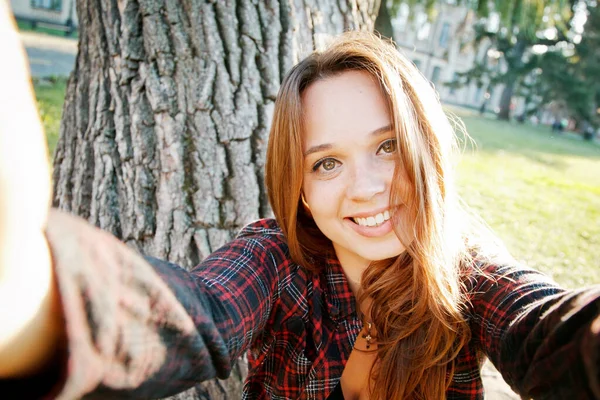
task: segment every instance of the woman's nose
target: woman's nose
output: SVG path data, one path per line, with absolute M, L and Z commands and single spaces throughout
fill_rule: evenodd
M 353 173 L 349 178 L 347 189 L 347 195 L 349 199 L 356 201 L 369 201 L 379 194 L 385 193 L 387 182 L 387 171 L 383 170 L 382 166 L 372 162 L 365 162 L 355 165 Z

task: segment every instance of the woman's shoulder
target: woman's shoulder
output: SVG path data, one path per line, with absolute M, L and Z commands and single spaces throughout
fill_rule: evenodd
M 254 248 L 258 247 L 262 249 L 263 255 L 269 258 L 271 262 L 275 261 L 280 277 L 284 277 L 287 283 L 302 281 L 304 286 L 312 279 L 310 269 L 304 268 L 292 260 L 285 235 L 277 222 L 274 218 L 264 218 L 251 222 L 242 228 L 234 241 L 243 241 L 245 247 L 249 247 Z
M 565 291 L 551 277 L 535 269 L 529 267 L 511 258 L 493 258 L 476 255 L 463 271 L 462 280 L 467 300 L 467 309 L 476 314 L 500 314 L 508 312 L 508 309 L 519 309 L 539 300 L 559 294 Z
M 549 276 L 516 260 L 512 258 L 506 258 L 488 257 L 477 254 L 463 267 L 462 276 L 466 287 L 470 291 L 483 287 L 496 287 L 504 285 L 529 285 L 558 286 L 556 282 Z
M 235 237 L 226 247 L 241 247 L 245 249 L 260 253 L 262 252 L 271 253 L 280 261 L 291 261 L 290 255 L 286 238 L 282 230 L 275 219 L 271 218 L 263 218 L 249 223 L 240 230 Z
M 268 237 L 285 241 L 285 237 L 280 227 L 277 222 L 274 218 L 262 218 L 249 223 L 242 228 L 238 234 L 237 238 L 249 237 L 262 236 Z
M 213 252 L 202 262 L 199 268 L 204 269 L 234 269 L 239 272 L 238 269 L 251 270 L 258 273 L 276 274 L 280 279 L 284 278 L 289 279 L 289 275 L 296 275 L 301 268 L 292 260 L 285 235 L 274 218 L 264 218 L 248 223 L 238 233 L 236 237 Z

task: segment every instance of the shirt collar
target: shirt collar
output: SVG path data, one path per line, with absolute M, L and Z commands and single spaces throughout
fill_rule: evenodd
M 356 299 L 350 288 L 346 277 L 339 261 L 335 255 L 330 255 L 325 260 L 325 266 L 323 274 L 327 285 L 325 296 L 331 317 L 335 320 L 345 318 L 356 312 Z

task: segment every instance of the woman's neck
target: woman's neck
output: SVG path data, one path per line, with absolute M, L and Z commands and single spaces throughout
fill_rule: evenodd
M 365 259 L 356 255 L 356 254 L 348 251 L 347 249 L 339 248 L 334 245 L 334 249 L 339 262 L 343 270 L 350 288 L 355 297 L 356 297 L 361 285 L 362 275 L 369 265 L 371 261 Z

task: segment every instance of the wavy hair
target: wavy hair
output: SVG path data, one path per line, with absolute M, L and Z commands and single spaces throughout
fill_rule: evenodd
M 394 215 L 392 219 L 395 232 L 407 251 L 393 259 L 371 263 L 363 275 L 357 301 L 372 300 L 369 314 L 378 334 L 378 360 L 371 369 L 370 398 L 434 399 L 443 398 L 453 376 L 453 361 L 461 348 L 469 339 L 470 331 L 461 311 L 466 300 L 461 287 L 461 267 L 469 264 L 469 255 L 463 231 L 465 217 L 454 189 L 452 157 L 456 139 L 453 127 L 444 113 L 434 90 L 412 63 L 399 53 L 392 43 L 365 32 L 350 32 L 338 37 L 326 50 L 316 51 L 292 68 L 283 81 L 275 105 L 266 162 L 266 183 L 270 202 L 277 220 L 287 238 L 292 259 L 307 268 L 317 268 L 319 258 L 333 251 L 331 243 L 319 230 L 301 201 L 303 161 L 302 146 L 303 116 L 301 96 L 304 90 L 313 83 L 351 70 L 365 71 L 377 81 L 387 102 L 397 142 L 397 160 L 390 196 L 390 205 L 406 205 L 407 215 Z

